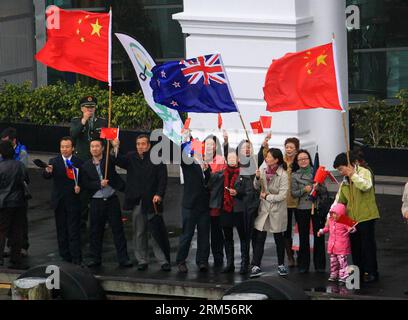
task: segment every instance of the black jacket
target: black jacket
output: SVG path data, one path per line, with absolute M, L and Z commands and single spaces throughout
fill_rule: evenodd
M 56 157 L 49 160 L 49 165 L 53 165 L 53 172 L 49 173 L 45 171 L 43 173 L 43 177 L 46 179 L 53 179 L 53 187 L 51 195 L 51 206 L 55 209 L 57 208 L 60 201 L 65 198 L 68 201 L 65 203 L 70 203 L 79 202 L 80 200 L 79 194 L 75 194 L 74 190 L 75 182 L 67 177 L 65 164 L 63 159 L 61 155 Z M 72 156 L 71 161 L 74 167 L 78 168 L 78 169 L 82 166 L 83 162 L 81 159 L 75 156 Z M 79 177 L 81 177 L 81 170 L 79 170 Z
M 142 201 L 142 211 L 145 213 L 155 213 L 152 200 L 155 195 L 159 195 L 162 199 L 164 198 L 167 184 L 167 168 L 165 164 L 153 164 L 150 158 L 150 153 L 146 152 L 142 159 L 137 152 L 130 152 L 126 155 L 118 154 L 116 158 L 112 158 L 112 161 L 118 166 L 127 170 L 127 174 L 124 209 L 131 210 Z
M 81 168 L 80 179 L 81 186 L 87 190 L 91 198 L 97 191 L 101 189 L 100 178 L 97 171 L 96 167 L 93 163 L 92 158 L 83 164 Z M 108 174 L 107 178 L 111 187 L 117 191 L 123 192 L 125 189 L 125 183 L 116 171 L 115 166 L 110 159 L 108 166 Z M 101 171 L 104 178 L 105 175 L 105 162 L 106 164 L 105 157 L 101 160 Z
M 207 185 L 209 181 L 211 173 L 210 167 L 204 171 L 204 176 L 200 165 L 196 162 L 189 164 L 184 163 L 184 161 L 181 161 L 181 165 L 184 179 L 184 187 L 182 205 L 183 207 L 188 209 L 199 208 L 203 210 L 208 210 L 209 208 L 210 193 Z
M 89 119 L 84 126 L 81 121 L 82 117 L 76 117 L 71 120 L 70 129 L 70 134 L 74 141 L 75 149 L 75 155 L 85 161 L 91 158 L 90 149 L 90 141 L 95 138 L 100 138 L 101 127 L 107 127 L 107 123 L 106 119 L 98 117 L 94 117 L 93 120 Z
M 234 206 L 234 210 L 238 212 L 247 212 L 252 213 L 257 212 L 259 205 L 260 201 L 259 197 L 259 193 L 254 187 L 254 181 L 255 175 L 240 175 L 238 179 L 235 184 L 235 188 L 237 192 L 237 195 L 235 199 Z
M 23 163 L 17 160 L 7 160 L 9 159 L 0 161 L 0 208 L 21 207 L 27 204 L 25 196 L 24 186 L 24 182 L 29 183 L 29 179 L 27 171 Z

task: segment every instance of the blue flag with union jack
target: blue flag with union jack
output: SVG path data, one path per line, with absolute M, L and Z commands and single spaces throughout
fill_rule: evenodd
M 178 62 L 174 61 L 155 66 L 152 70 L 153 75 L 149 84 L 153 90 L 153 97 L 155 102 L 176 110 L 184 112 L 207 113 L 220 113 L 237 112 L 237 108 L 233 100 L 228 81 L 220 54 L 212 54 L 190 59 L 184 60 Z

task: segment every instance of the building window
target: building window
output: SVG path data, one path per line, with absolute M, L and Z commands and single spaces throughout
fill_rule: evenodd
M 357 101 L 366 100 L 368 96 L 375 96 L 379 98 L 394 98 L 399 89 L 408 88 L 408 18 L 408 1 L 404 0 L 348 0 L 347 5 L 357 5 L 360 10 L 360 30 L 353 30 L 348 33 L 348 44 L 349 56 L 348 60 L 349 68 L 349 77 L 350 101 Z

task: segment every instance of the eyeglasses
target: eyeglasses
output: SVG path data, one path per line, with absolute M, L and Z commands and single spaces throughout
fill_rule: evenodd
M 297 160 L 298 162 L 303 161 L 307 161 L 310 159 L 308 158 L 298 158 Z

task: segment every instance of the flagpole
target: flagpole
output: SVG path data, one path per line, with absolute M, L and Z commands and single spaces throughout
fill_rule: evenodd
M 346 149 L 346 150 L 347 163 L 349 167 L 351 165 L 350 158 L 350 147 L 349 140 L 347 132 L 346 119 L 346 112 L 348 109 L 348 107 L 346 111 L 346 106 L 345 106 L 341 92 L 342 88 L 340 84 L 340 76 L 338 73 L 337 55 L 335 41 L 335 35 L 336 34 L 332 33 L 332 39 L 335 67 L 336 77 L 338 92 L 339 99 L 342 109 L 342 124 Z M 350 201 L 353 202 L 352 188 L 352 182 L 350 177 L 349 181 L 350 187 Z
M 244 122 L 240 111 L 234 95 L 231 87 L 230 86 L 229 81 L 224 65 L 221 55 L 222 54 L 219 54 L 219 58 L 221 62 L 221 63 L 224 73 L 229 91 L 230 94 L 232 99 L 234 102 L 242 124 L 245 131 L 246 136 L 248 141 L 252 144 L 249 138 L 249 136 Z
M 109 15 L 110 19 L 109 24 L 109 39 L 108 60 L 108 78 L 109 94 L 108 115 L 108 128 L 112 127 L 111 126 L 111 121 L 112 99 L 112 79 L 111 68 L 112 46 L 112 7 L 110 7 Z M 109 156 L 110 146 L 110 142 L 111 141 L 107 140 L 106 154 L 105 169 L 105 180 L 107 179 L 108 171 Z

